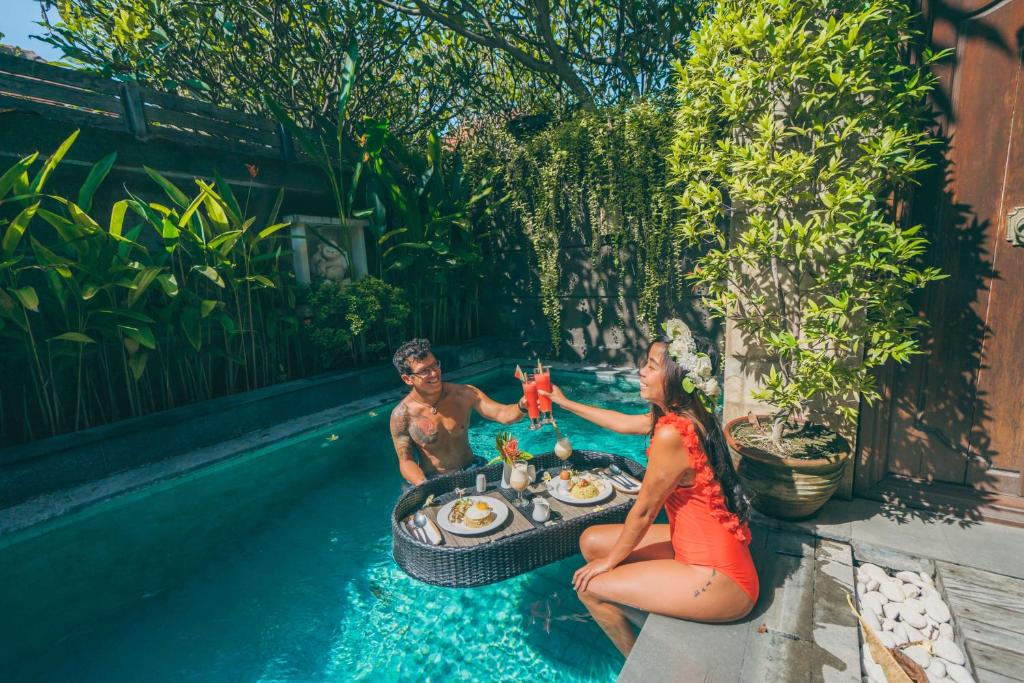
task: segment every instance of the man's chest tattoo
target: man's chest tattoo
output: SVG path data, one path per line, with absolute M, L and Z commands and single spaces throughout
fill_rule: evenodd
M 439 434 L 438 426 L 429 419 L 424 417 L 414 418 L 409 427 L 409 434 L 417 443 L 425 445 L 433 444 L 438 440 Z

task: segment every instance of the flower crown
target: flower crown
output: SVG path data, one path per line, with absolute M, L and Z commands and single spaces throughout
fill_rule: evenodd
M 688 394 L 698 391 L 710 399 L 709 403 L 714 403 L 713 399 L 717 398 L 722 391 L 718 382 L 712 375 L 712 364 L 710 358 L 707 354 L 698 352 L 691 330 L 686 324 L 679 319 L 674 319 L 667 320 L 663 325 L 664 333 L 670 340 L 668 347 L 668 352 L 673 359 L 686 373 L 682 381 L 683 388 Z

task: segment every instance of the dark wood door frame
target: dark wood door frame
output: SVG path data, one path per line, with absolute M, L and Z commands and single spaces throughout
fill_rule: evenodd
M 903 421 L 897 419 L 897 403 L 907 398 L 907 376 L 898 381 L 895 366 L 890 365 L 880 370 L 875 378 L 883 396 L 871 406 L 862 401 L 858 431 L 857 456 L 855 460 L 854 488 L 857 495 L 967 517 L 985 519 L 1024 526 L 1024 497 L 983 488 L 998 488 L 1023 494 L 1019 473 L 1000 471 L 1004 486 L 970 486 L 994 474 L 986 471 L 986 463 L 974 450 L 972 438 L 963 443 L 951 443 L 945 434 L 940 434 L 944 419 L 940 412 L 938 422 L 930 426 L 921 419 L 921 414 L 907 422 L 906 407 L 902 409 Z M 957 84 L 963 75 L 958 67 L 972 30 L 993 28 L 967 25 L 982 16 L 1002 11 L 1011 3 L 1023 0 L 922 0 L 920 6 L 927 39 L 938 49 L 952 44 L 958 49 L 955 58 L 934 68 L 942 83 L 936 102 L 942 134 L 947 135 L 956 130 L 956 117 L 953 113 L 954 100 L 960 95 Z M 892 430 L 908 428 L 923 434 L 935 448 L 962 454 L 966 468 L 965 485 L 952 484 L 895 474 L 889 470 L 901 471 L 901 466 L 889 467 L 893 441 L 899 442 L 901 433 Z M 908 214 L 914 222 L 934 223 L 938 227 L 945 218 L 926 208 L 919 212 L 913 210 L 913 197 L 909 197 Z M 922 206 L 932 202 L 931 192 L 947 190 L 943 182 L 931 187 L 921 187 Z M 943 310 L 933 297 L 926 293 L 923 305 L 925 311 Z M 997 28 L 1014 30 L 1018 54 L 1024 27 L 1006 27 Z M 1010 140 L 1018 136 L 1016 124 L 1010 132 Z M 894 388 L 898 386 L 898 395 L 894 397 Z

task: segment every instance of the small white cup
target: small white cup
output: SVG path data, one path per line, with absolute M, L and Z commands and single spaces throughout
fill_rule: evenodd
M 544 522 L 550 518 L 550 506 L 547 500 L 539 497 L 533 499 L 533 506 L 532 517 L 535 521 Z

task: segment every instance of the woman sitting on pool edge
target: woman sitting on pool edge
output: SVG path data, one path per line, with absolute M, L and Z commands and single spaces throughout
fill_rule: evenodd
M 588 528 L 579 541 L 586 564 L 575 573 L 573 583 L 581 600 L 621 653 L 628 656 L 637 638 L 623 606 L 677 618 L 703 622 L 730 622 L 746 617 L 758 599 L 759 582 L 749 549 L 749 504 L 735 472 L 720 426 L 701 401 L 719 394 L 708 355 L 698 354 L 689 328 L 677 319 L 665 324 L 666 335 L 652 343 L 640 372 L 640 396 L 652 404 L 650 413 L 631 415 L 570 401 L 556 385 L 550 394 L 553 403 L 599 426 L 619 433 L 650 435 L 647 470 L 640 493 L 624 524 L 598 525 Z M 670 524 L 652 524 L 664 504 Z

